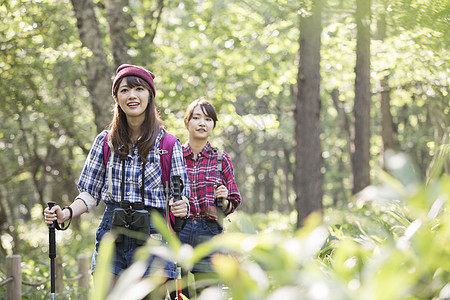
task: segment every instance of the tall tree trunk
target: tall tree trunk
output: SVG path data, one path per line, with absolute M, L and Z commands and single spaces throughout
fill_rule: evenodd
M 90 99 L 95 116 L 95 122 L 98 132 L 107 127 L 111 120 L 112 116 L 111 112 L 112 108 L 113 100 L 111 96 L 111 87 L 112 83 L 111 78 L 112 74 L 106 58 L 107 56 L 102 42 L 102 38 L 95 13 L 92 0 L 71 0 L 73 7 L 75 16 L 77 20 L 77 25 L 82 45 L 91 51 L 92 55 L 86 58 L 87 87 L 90 95 Z
M 334 105 L 337 111 L 341 130 L 342 134 L 341 138 L 345 139 L 346 143 L 346 148 L 343 152 L 339 157 L 338 164 L 338 172 L 341 176 L 339 180 L 340 188 L 338 192 L 334 193 L 334 199 L 333 203 L 335 207 L 339 205 L 339 201 L 340 199 L 343 203 L 347 203 L 347 199 L 346 188 L 344 182 L 345 178 L 347 178 L 349 172 L 346 167 L 346 164 L 343 159 L 343 155 L 347 154 L 350 155 L 351 135 L 350 125 L 350 121 L 344 109 L 343 102 L 339 100 L 339 91 L 336 87 L 330 94 Z
M 351 133 L 350 126 L 350 121 L 345 111 L 345 109 L 342 101 L 339 100 L 339 90 L 334 88 L 330 95 L 332 99 L 334 105 L 338 113 L 338 116 L 340 120 L 341 126 L 340 126 L 342 134 L 342 139 L 343 137 L 346 141 L 347 147 L 347 152 L 350 153 L 350 147 L 351 139 L 350 137 Z
M 370 184 L 370 95 L 371 97 L 370 88 L 370 0 L 356 0 L 356 16 L 357 34 L 355 78 L 355 92 L 354 115 L 354 130 L 352 163 L 353 183 L 352 193 L 354 194 L 360 191 Z
M 292 170 L 291 163 L 289 157 L 290 157 L 290 153 L 289 149 L 286 148 L 288 147 L 283 147 L 284 157 L 284 182 L 285 180 L 284 188 L 282 188 L 283 192 L 284 193 L 280 193 L 280 196 L 283 195 L 284 201 L 281 201 L 282 203 L 284 202 L 284 207 L 282 211 L 288 214 L 292 211 L 292 209 L 289 194 L 290 196 L 291 185 L 290 174 L 292 174 Z
M 295 114 L 296 167 L 294 175 L 296 198 L 296 207 L 298 214 L 297 227 L 301 227 L 305 218 L 311 213 L 315 211 L 322 211 L 323 181 L 323 174 L 320 172 L 323 164 L 321 153 L 320 136 L 320 111 L 321 107 L 320 98 L 320 54 L 321 40 L 320 40 L 322 28 L 321 21 L 322 0 L 313 1 L 312 14 L 309 16 L 302 16 L 300 22 L 300 50 L 299 67 L 297 81 L 297 86 L 295 92 L 296 103 Z
M 391 111 L 390 97 L 389 76 L 387 73 L 379 82 L 379 90 L 378 97 L 380 102 L 381 116 L 381 132 L 383 144 L 381 157 L 382 159 L 381 165 L 383 169 L 385 164 L 384 162 L 385 154 L 386 151 L 395 149 L 394 140 L 394 126 Z M 379 18 L 377 21 L 377 38 L 382 41 L 384 41 L 386 37 L 386 13 L 381 13 Z M 388 3 L 384 1 L 385 8 L 387 9 Z
M 127 51 L 128 49 L 126 40 L 125 22 L 125 18 L 123 10 L 122 0 L 107 0 L 106 5 L 107 19 L 109 27 L 109 35 L 111 43 L 111 49 L 113 56 L 114 63 L 115 67 L 125 63 L 130 63 L 130 59 Z
M 272 170 L 273 164 L 270 164 L 270 168 L 265 171 L 264 190 L 265 199 L 264 208 L 264 212 L 269 212 L 273 210 L 274 208 L 274 178 Z
M 385 152 L 390 149 L 391 150 L 395 150 L 394 139 L 394 127 L 393 120 L 391 112 L 390 95 L 390 88 L 388 83 L 389 77 L 387 74 L 383 79 L 380 80 L 380 91 L 378 95 L 379 97 L 381 113 L 381 133 L 382 137 L 383 145 L 382 149 L 383 153 L 382 157 L 384 157 Z
M 261 212 L 261 192 L 262 186 L 261 182 L 258 177 L 260 170 L 258 166 L 255 170 L 255 182 L 253 188 L 253 204 L 250 210 L 249 209 L 249 213 L 257 213 Z

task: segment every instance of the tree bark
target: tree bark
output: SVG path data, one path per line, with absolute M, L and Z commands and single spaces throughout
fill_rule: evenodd
M 261 182 L 258 178 L 258 175 L 260 171 L 260 168 L 258 167 L 256 168 L 255 169 L 255 182 L 253 188 L 253 206 L 252 204 L 250 211 L 249 209 L 249 213 L 258 213 L 262 211 L 261 208 L 261 190 L 262 186 Z
M 162 12 L 165 6 L 164 0 L 158 0 L 157 4 L 157 8 L 154 10 L 149 10 L 145 17 L 145 21 L 146 33 L 144 39 L 148 44 L 153 44 L 154 39 L 156 35 L 158 26 L 159 26 L 161 20 Z
M 111 43 L 111 49 L 113 56 L 114 63 L 115 67 L 125 63 L 130 63 L 130 59 L 127 52 L 128 48 L 125 28 L 126 28 L 125 19 L 124 15 L 123 10 L 122 0 L 107 0 L 106 5 L 107 19 L 109 27 L 109 35 Z
M 370 95 L 371 97 L 370 88 L 370 0 L 357 0 L 356 16 L 357 34 L 355 78 L 354 126 L 352 162 L 353 184 L 352 193 L 355 194 L 363 189 L 370 184 Z
M 283 195 L 284 201 L 281 201 L 282 203 L 285 202 L 284 208 L 285 209 L 281 210 L 287 214 L 291 212 L 293 208 L 289 200 L 290 191 L 291 189 L 291 185 L 290 174 L 292 174 L 292 165 L 289 159 L 289 149 L 286 148 L 288 147 L 283 147 L 284 157 L 283 166 L 284 164 L 284 178 L 279 180 L 281 181 L 280 182 L 284 179 L 285 184 L 284 185 L 283 193 L 280 193 L 280 196 Z
M 394 140 L 394 129 L 393 120 L 391 112 L 390 95 L 390 89 L 388 83 L 389 76 L 385 76 L 380 82 L 380 88 L 379 97 L 381 113 L 381 132 L 383 143 L 383 157 L 385 152 L 389 149 L 393 150 L 395 149 Z
M 342 138 L 346 140 L 346 148 L 342 151 L 350 155 L 351 151 L 350 149 L 351 141 L 351 136 L 350 121 L 344 109 L 343 102 L 339 100 L 339 90 L 336 88 L 332 90 L 330 95 L 333 101 L 333 103 L 338 113 L 339 121 L 342 134 Z M 338 172 L 341 176 L 339 180 L 340 190 L 334 194 L 334 198 L 333 203 L 336 208 L 340 204 L 347 203 L 346 186 L 345 188 L 344 180 L 349 172 L 346 168 L 347 164 L 343 161 L 343 154 L 340 154 L 338 162 Z
M 274 175 L 272 171 L 271 171 L 274 166 L 273 164 L 270 164 L 271 168 L 270 166 L 265 172 L 265 173 L 264 193 L 265 197 L 264 210 L 266 213 L 272 211 L 274 208 Z
M 320 111 L 321 107 L 320 98 L 320 54 L 321 40 L 320 40 L 322 28 L 321 21 L 321 14 L 322 4 L 321 0 L 315 0 L 313 4 L 311 16 L 302 16 L 300 22 L 300 47 L 299 51 L 300 55 L 297 82 L 297 86 L 295 92 L 296 103 L 295 114 L 296 167 L 294 175 L 296 198 L 296 207 L 298 214 L 297 227 L 301 227 L 306 217 L 311 213 L 315 211 L 322 211 L 323 181 L 323 176 L 321 169 L 323 164 L 321 147 L 320 142 Z
M 102 131 L 110 123 L 112 116 L 111 112 L 113 103 L 113 100 L 111 96 L 112 74 L 106 58 L 107 56 L 102 42 L 102 38 L 97 19 L 95 15 L 94 6 L 92 0 L 71 0 L 75 16 L 77 20 L 77 25 L 81 42 L 83 46 L 89 49 L 93 54 L 86 58 L 86 64 L 87 86 L 90 95 L 90 99 L 95 116 L 95 122 L 98 132 Z
M 350 153 L 351 136 L 350 121 L 345 111 L 343 103 L 339 100 L 339 93 L 338 89 L 333 89 L 333 90 L 330 95 L 333 101 L 333 103 L 338 113 L 338 117 L 340 118 L 341 128 L 343 129 L 341 129 L 343 136 L 347 143 L 347 147 L 349 148 L 345 149 Z
M 390 95 L 389 79 L 389 75 L 387 74 L 380 80 L 379 84 L 379 88 L 378 97 L 380 102 L 381 116 L 381 134 L 383 143 L 381 159 L 381 166 L 384 170 L 385 164 L 384 160 L 385 156 L 385 152 L 389 150 L 395 150 L 394 139 L 394 127 L 393 120 L 391 112 Z M 377 38 L 382 41 L 384 41 L 386 37 L 386 13 L 381 13 L 379 18 L 377 21 Z M 385 9 L 387 9 L 388 2 L 384 2 Z

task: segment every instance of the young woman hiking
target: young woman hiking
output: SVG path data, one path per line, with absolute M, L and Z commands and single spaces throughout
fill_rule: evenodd
M 214 106 L 203 97 L 192 102 L 187 108 L 184 119 L 185 126 L 188 132 L 188 141 L 182 146 L 185 164 L 191 186 L 190 205 L 190 213 L 185 226 L 180 235 L 181 243 L 187 243 L 194 247 L 222 232 L 223 224 L 220 224 L 223 216 L 230 214 L 239 206 L 241 199 L 235 180 L 232 162 L 228 153 L 212 146 L 208 140 L 218 120 Z M 218 277 L 211 267 L 211 257 L 215 254 L 210 254 L 195 264 L 191 271 L 194 275 L 197 288 L 197 296 L 205 286 L 201 286 L 201 282 L 207 280 L 218 283 Z M 222 200 L 222 211 L 218 205 L 216 199 Z
M 104 235 L 112 226 L 121 227 L 120 220 L 124 220 L 123 215 L 125 205 L 129 212 L 143 212 L 144 217 L 137 219 L 133 216 L 127 229 L 145 233 L 144 240 L 125 234 L 118 234 L 113 263 L 114 282 L 123 271 L 132 264 L 135 249 L 145 242 L 145 238 L 158 236 L 149 216 L 155 213 L 163 214 L 166 207 L 167 196 L 162 178 L 161 158 L 169 151 L 160 151 L 160 145 L 163 139 L 169 137 L 158 114 L 155 103 L 154 74 L 142 67 L 131 65 L 122 65 L 117 69 L 112 88 L 112 94 L 115 101 L 114 115 L 108 131 L 101 132 L 96 138 L 92 146 L 79 179 L 78 188 L 80 193 L 68 209 L 62 209 L 58 205 L 44 210 L 45 222 L 49 224 L 56 220 L 61 223 L 95 208 L 102 199 L 106 203 L 106 208 L 101 222 L 97 230 L 95 246 L 92 263 L 92 271 L 95 278 L 96 263 L 100 241 Z M 170 204 L 173 216 L 182 217 L 188 215 L 188 206 L 189 188 L 181 144 L 172 136 L 175 142 L 172 149 L 170 176 L 180 176 L 186 188 L 182 192 L 185 198 Z M 168 279 L 175 278 L 174 264 L 151 255 L 145 276 L 151 276 L 157 272 Z M 105 158 L 105 138 L 109 144 L 110 156 Z

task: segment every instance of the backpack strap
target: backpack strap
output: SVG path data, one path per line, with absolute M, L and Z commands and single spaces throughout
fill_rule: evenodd
M 217 163 L 217 168 L 219 172 L 222 179 L 223 179 L 223 163 L 224 151 L 222 150 L 219 151 L 218 147 L 216 150 L 217 154 L 218 152 Z M 228 205 L 228 206 L 224 212 L 225 216 L 226 216 L 231 213 L 232 208 L 231 203 L 230 201 Z
M 178 138 L 173 135 L 169 133 L 165 133 L 163 137 L 160 142 L 160 148 L 159 152 L 160 156 L 160 161 L 162 173 L 162 180 L 164 187 L 167 181 L 170 183 L 170 178 L 171 164 L 173 148 L 175 143 L 178 139 Z
M 217 151 L 218 155 L 217 160 L 217 168 L 218 170 L 221 174 L 222 177 L 223 165 L 222 167 L 223 159 L 223 150 L 219 150 L 221 151 Z
M 170 210 L 168 203 L 168 198 L 170 182 L 170 177 L 172 154 L 174 145 L 178 138 L 171 134 L 166 132 L 162 138 L 160 142 L 160 148 L 159 152 L 160 156 L 160 163 L 162 174 L 162 182 L 165 192 L 167 198 L 166 201 L 166 209 L 164 215 L 167 224 L 172 231 L 174 227 L 175 223 L 175 217 Z
M 219 198 L 215 198 L 216 212 L 217 220 L 217 224 L 218 222 L 220 232 L 222 232 L 224 227 L 223 226 L 223 219 L 225 215 L 224 215 L 222 210 L 223 204 L 223 199 Z M 223 150 L 219 150 L 219 148 L 213 148 L 213 153 L 217 154 L 217 169 L 219 173 L 220 177 L 220 183 L 217 183 L 218 186 L 221 186 L 223 181 L 223 172 L 222 174 L 223 168 Z
M 108 131 L 105 136 L 103 143 L 103 158 L 105 166 L 106 167 L 110 156 L 111 150 L 111 149 L 108 144 L 108 140 L 109 134 L 110 132 Z
M 106 174 L 108 185 L 108 194 L 110 198 L 112 195 L 112 165 L 111 163 L 108 167 L 108 162 L 112 151 L 114 154 L 112 143 L 109 139 L 108 137 L 109 137 L 110 132 L 108 131 L 105 136 L 103 143 L 103 158 L 106 170 Z

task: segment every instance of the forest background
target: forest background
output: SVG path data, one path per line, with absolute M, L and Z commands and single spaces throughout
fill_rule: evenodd
M 237 181 L 243 200 L 234 224 L 236 230 L 255 234 L 276 228 L 293 233 L 295 229 L 304 230 L 308 215 L 315 211 L 321 212 L 325 223 L 354 223 L 356 218 L 373 214 L 389 224 L 389 234 L 398 239 L 415 220 L 407 206 L 409 200 L 436 180 L 448 196 L 449 92 L 449 1 L 400 0 L 314 1 L 268 0 L 264 1 L 230 0 L 166 1 L 130 0 L 30 1 L 1 1 L 0 92 L 0 165 L 3 172 L 0 178 L 0 256 L 16 253 L 24 255 L 31 279 L 36 272 L 45 279 L 45 248 L 35 232 L 47 235 L 42 219 L 42 208 L 51 200 L 67 206 L 77 194 L 76 182 L 95 135 L 109 124 L 113 102 L 110 92 L 115 69 L 122 63 L 131 63 L 144 66 L 156 75 L 157 105 L 169 131 L 186 141 L 186 132 L 182 121 L 185 109 L 192 100 L 204 96 L 212 101 L 219 113 L 219 122 L 213 137 L 213 144 L 231 153 Z M 386 198 L 385 189 L 376 194 L 374 188 L 387 182 L 396 187 L 396 195 L 387 197 L 396 208 L 395 213 L 404 217 L 400 235 L 396 221 L 389 222 L 379 209 L 362 205 L 360 199 Z M 84 240 L 83 231 L 93 236 L 101 212 L 100 208 L 95 214 L 77 219 L 72 226 L 77 241 Z M 428 295 L 436 296 L 450 289 L 447 268 L 442 281 L 431 289 Z M 91 253 L 93 240 L 74 246 L 68 253 Z M 423 191 L 421 210 L 430 209 L 440 193 L 429 198 Z M 330 264 L 336 245 L 318 255 Z M 362 228 L 358 225 L 345 234 L 361 236 Z M 437 251 L 450 252 L 448 238 Z M 328 217 L 342 215 L 339 221 Z M 397 182 L 405 193 L 399 193 Z M 361 280 L 356 291 L 364 286 Z

